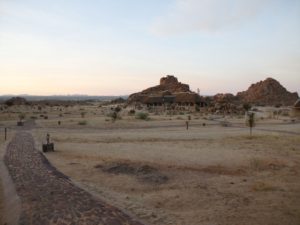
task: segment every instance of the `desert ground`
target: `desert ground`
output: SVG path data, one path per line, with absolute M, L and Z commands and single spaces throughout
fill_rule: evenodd
M 20 112 L 26 113 L 26 119 L 35 120 L 35 125 L 31 131 L 35 139 L 36 147 L 42 151 L 42 143 L 46 143 L 46 134 L 49 133 L 51 141 L 55 144 L 55 152 L 46 152 L 46 156 L 53 165 L 73 180 L 76 184 L 112 205 L 116 206 L 133 217 L 142 221 L 146 224 L 161 225 L 209 225 L 214 224 L 227 225 L 279 225 L 286 224 L 295 225 L 300 224 L 300 120 L 292 119 L 287 115 L 272 117 L 261 115 L 257 117 L 256 124 L 251 138 L 243 116 L 217 116 L 201 113 L 177 113 L 173 115 L 150 114 L 147 120 L 138 119 L 131 115 L 124 109 L 120 112 L 120 118 L 113 122 L 107 114 L 111 106 L 100 106 L 95 103 L 84 106 L 56 107 L 45 106 L 41 108 L 26 106 L 14 106 L 1 113 L 0 120 L 1 127 L 9 127 L 9 134 L 13 133 Z M 189 130 L 185 129 L 185 123 L 190 115 Z M 1 136 L 0 142 L 5 142 Z

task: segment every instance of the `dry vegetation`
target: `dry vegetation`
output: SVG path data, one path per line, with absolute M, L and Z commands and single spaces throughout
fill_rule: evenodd
M 253 137 L 249 138 L 249 129 L 244 126 L 244 117 L 231 117 L 223 118 L 210 115 L 191 114 L 190 129 L 185 130 L 185 122 L 190 114 L 162 115 L 149 114 L 149 120 L 140 120 L 122 110 L 119 117 L 114 123 L 108 115 L 110 107 L 95 106 L 47 107 L 37 111 L 28 109 L 26 117 L 37 116 L 36 128 L 32 130 L 38 148 L 49 132 L 55 145 L 56 152 L 46 154 L 49 160 L 61 171 L 72 178 L 77 184 L 110 203 L 119 207 L 148 224 L 159 225 L 186 225 L 211 224 L 278 225 L 286 224 L 295 225 L 300 224 L 300 180 L 298 179 L 300 171 L 300 137 L 294 134 L 300 133 L 300 123 L 290 123 L 290 119 L 286 117 L 276 119 L 260 118 Z M 15 123 L 17 117 L 10 121 L 0 118 L 0 123 Z M 231 126 L 221 126 L 225 120 Z M 40 114 L 49 116 L 44 119 Z

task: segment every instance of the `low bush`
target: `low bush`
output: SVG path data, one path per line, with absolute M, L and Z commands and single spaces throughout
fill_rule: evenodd
M 81 121 L 80 122 L 79 120 L 78 125 L 87 125 L 87 121 L 85 120 Z
M 145 120 L 149 120 L 149 114 L 144 112 L 140 112 L 136 113 L 136 117 L 135 115 L 136 119 Z
M 128 115 L 132 116 L 136 114 L 134 113 L 136 113 L 134 109 L 131 109 L 128 113 Z

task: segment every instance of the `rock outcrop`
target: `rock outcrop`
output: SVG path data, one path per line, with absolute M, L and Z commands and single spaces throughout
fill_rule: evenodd
M 129 104 L 135 102 L 144 102 L 150 96 L 162 96 L 160 97 L 173 95 L 177 93 L 181 93 L 181 97 L 183 92 L 184 93 L 189 94 L 194 93 L 190 90 L 189 85 L 178 82 L 177 78 L 171 75 L 167 75 L 167 76 L 160 79 L 160 84 L 156 86 L 148 88 L 140 92 L 136 93 L 133 94 L 129 96 L 128 101 Z
M 237 93 L 237 97 L 241 102 L 245 102 L 258 105 L 282 105 L 289 106 L 293 105 L 298 98 L 299 98 L 298 93 L 292 93 L 288 91 L 276 80 L 272 78 L 267 78 L 266 80 L 262 81 L 259 82 L 250 86 L 247 91 Z
M 177 81 L 179 80 L 175 77 L 171 75 L 167 75 L 167 76 L 160 79 L 160 84 L 156 86 L 152 87 L 149 88 L 142 91 L 141 94 L 156 94 L 154 95 L 161 93 L 161 94 L 164 92 L 174 93 L 179 92 L 191 92 L 189 87 L 190 86 Z

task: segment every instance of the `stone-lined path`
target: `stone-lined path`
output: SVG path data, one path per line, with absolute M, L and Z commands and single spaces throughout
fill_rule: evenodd
M 35 149 L 33 137 L 29 132 L 18 132 L 9 145 L 8 144 L 4 160 L 15 185 L 17 193 L 21 199 L 21 214 L 19 224 L 24 225 L 108 225 L 141 225 L 143 224 L 134 220 L 118 209 L 109 205 L 76 186 L 64 175 L 55 169 L 41 153 Z

